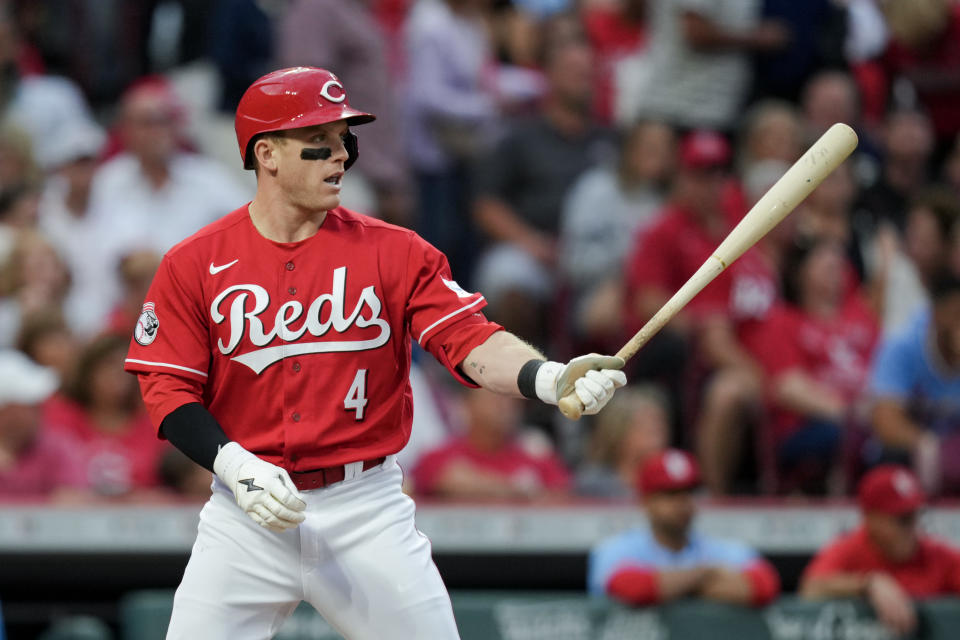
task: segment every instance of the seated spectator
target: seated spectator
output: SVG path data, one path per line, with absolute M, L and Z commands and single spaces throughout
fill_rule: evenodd
M 570 484 L 570 477 L 563 464 L 553 453 L 549 445 L 539 433 L 526 437 L 518 432 L 521 418 L 521 404 L 518 400 L 479 389 L 465 394 L 467 419 L 465 433 L 437 449 L 423 454 L 412 473 L 416 494 L 456 499 L 475 499 L 537 500 L 559 495 L 567 491 Z
M 24 316 L 16 341 L 17 349 L 42 366 L 52 368 L 61 380 L 68 380 L 72 374 L 80 346 L 77 339 L 65 319 L 61 310 L 56 308 L 46 308 L 37 310 Z
M 480 162 L 476 177 L 476 196 L 473 212 L 478 226 L 493 243 L 477 264 L 474 285 L 487 297 L 489 317 L 540 346 L 548 345 L 548 315 L 556 293 L 555 268 L 558 257 L 557 247 L 564 196 L 577 178 L 600 161 L 614 148 L 591 114 L 593 60 L 592 52 L 582 32 L 568 33 L 558 28 L 552 37 L 547 33 L 544 45 L 544 70 L 550 87 L 539 112 L 534 117 L 515 122 L 495 149 Z
M 83 471 L 75 457 L 76 449 L 73 440 L 54 432 L 43 418 L 41 405 L 51 397 L 58 387 L 58 380 L 53 371 L 35 364 L 21 353 L 13 350 L 0 350 L 0 498 L 38 498 L 57 497 L 77 490 L 84 485 Z
M 771 564 L 751 549 L 738 542 L 709 538 L 691 530 L 696 510 L 692 493 L 701 480 L 695 458 L 682 451 L 670 449 L 650 459 L 638 470 L 637 483 L 649 524 L 649 531 L 631 530 L 601 542 L 591 550 L 588 563 L 588 591 L 594 595 L 606 595 L 628 604 L 641 606 L 668 603 L 680 598 L 693 597 L 739 605 L 764 606 L 773 601 L 779 593 L 779 577 Z
M 573 331 L 590 345 L 589 350 L 608 352 L 622 344 L 623 266 L 635 234 L 652 222 L 662 206 L 673 167 L 675 136 L 670 126 L 655 122 L 639 122 L 626 132 L 620 150 L 618 163 L 613 166 L 602 165 L 588 171 L 575 182 L 564 200 L 560 232 L 559 264 L 571 290 L 569 303 L 573 317 Z
M 831 477 L 845 430 L 856 425 L 858 403 L 865 389 L 878 330 L 876 319 L 858 291 L 851 294 L 847 276 L 849 269 L 841 245 L 828 240 L 817 240 L 795 246 L 785 259 L 783 292 L 786 304 L 775 309 L 760 330 L 754 351 L 763 368 L 769 401 L 771 438 L 781 491 L 798 490 L 815 493 L 841 490 L 841 485 L 827 482 L 841 479 Z
M 872 605 L 877 616 L 893 633 L 907 635 L 916 631 L 918 621 L 913 601 L 922 598 L 960 594 L 960 551 L 917 531 L 918 514 L 925 502 L 925 497 L 917 479 L 907 468 L 894 465 L 881 465 L 865 475 L 858 488 L 858 499 L 863 516 L 861 527 L 843 535 L 819 551 L 804 572 L 799 591 L 803 597 L 813 599 L 863 597 Z
M 161 256 L 153 250 L 139 250 L 130 253 L 122 257 L 117 268 L 121 285 L 121 293 L 117 304 L 110 313 L 106 326 L 107 330 L 125 336 L 131 335 L 142 312 L 143 301 L 147 299 L 148 290 L 154 276 L 160 264 Z
M 960 198 L 943 187 L 928 189 L 912 201 L 908 211 L 903 239 L 888 226 L 879 230 L 876 237 L 877 261 L 872 284 L 882 317 L 884 334 L 889 335 L 905 328 L 910 319 L 929 305 L 929 289 L 938 272 L 948 263 L 953 247 L 955 234 L 960 233 Z
M 64 300 L 69 290 L 70 274 L 63 261 L 48 241 L 40 234 L 32 230 L 23 230 L 14 235 L 14 243 L 10 254 L 0 261 L 0 347 L 12 345 L 20 329 L 23 318 L 37 310 L 62 309 Z
M 774 161 L 785 163 L 789 168 L 803 153 L 805 136 L 799 111 L 792 104 L 776 100 L 766 100 L 753 106 L 746 112 L 740 135 L 737 163 L 740 175 L 745 175 L 754 164 L 767 161 Z
M 778 290 L 773 243 L 764 243 L 748 252 L 709 285 L 646 347 L 646 358 L 632 366 L 647 367 L 635 375 L 665 380 L 677 398 L 675 406 L 692 405 L 689 393 L 699 400 L 699 410 L 694 418 L 698 450 L 708 490 L 718 495 L 729 492 L 737 466 L 747 414 L 754 413 L 761 400 L 761 386 L 758 367 L 746 345 L 775 301 Z M 713 132 L 699 131 L 687 135 L 680 144 L 677 171 L 668 203 L 657 221 L 637 237 L 628 259 L 625 315 L 629 334 L 635 331 L 675 293 L 713 252 L 745 210 L 743 194 L 729 176 L 730 148 L 726 140 Z M 693 352 L 687 363 L 681 362 L 687 348 Z M 695 379 L 697 390 L 688 391 L 691 379 Z
M 934 147 L 933 129 L 929 118 L 920 111 L 900 110 L 889 114 L 884 123 L 881 173 L 877 182 L 862 192 L 856 205 L 857 213 L 854 223 L 863 229 L 868 235 L 884 225 L 891 225 L 899 234 L 903 233 L 909 202 L 918 195 L 928 186 L 930 178 L 930 162 Z
M 960 406 L 957 400 L 960 396 L 960 278 L 954 272 L 946 271 L 935 278 L 931 286 L 932 307 L 917 314 L 905 329 L 884 339 L 875 358 L 870 383 L 873 431 L 885 450 L 885 457 L 897 457 L 912 465 L 928 493 L 956 493 L 960 488 Z
M 160 461 L 159 474 L 162 485 L 182 497 L 199 501 L 208 499 L 211 493 L 212 481 L 211 472 L 198 465 L 179 450 L 174 447 L 168 447 Z
M 83 468 L 88 486 L 101 496 L 139 498 L 150 494 L 142 490 L 156 489 L 159 484 L 158 472 L 161 458 L 168 445 L 157 437 L 155 430 L 142 407 L 136 379 L 124 373 L 123 368 L 128 342 L 126 337 L 107 335 L 92 341 L 79 356 L 73 378 L 68 387 L 67 397 L 54 399 L 46 408 L 45 419 L 60 432 L 80 442 L 73 454 Z
M 244 204 L 249 195 L 224 168 L 206 157 L 182 150 L 180 142 L 181 109 L 170 87 L 161 80 L 146 79 L 130 88 L 120 101 L 119 132 L 125 149 L 100 167 L 94 177 L 90 197 L 91 216 L 111 230 L 104 252 L 109 252 L 111 270 L 119 257 L 134 249 L 149 248 L 161 253 L 202 227 Z M 105 284 L 114 282 L 113 273 L 104 273 L 101 278 Z
M 670 440 L 669 408 L 667 397 L 655 387 L 632 387 L 621 390 L 596 418 L 590 442 L 588 463 L 576 473 L 575 488 L 578 495 L 589 497 L 618 498 L 634 498 L 636 471 L 645 461 L 666 449 Z
M 96 222 L 90 208 L 91 186 L 97 167 L 97 161 L 105 142 L 105 135 L 99 127 L 87 125 L 74 127 L 67 131 L 51 163 L 38 208 L 38 226 L 68 264 L 72 277 L 71 287 L 65 304 L 67 314 L 71 319 L 71 328 L 81 336 L 91 336 L 102 329 L 105 315 L 115 293 L 103 280 L 103 274 L 111 268 L 109 262 L 113 252 L 102 248 L 112 241 L 114 230 Z M 101 250 L 90 250 L 94 246 Z

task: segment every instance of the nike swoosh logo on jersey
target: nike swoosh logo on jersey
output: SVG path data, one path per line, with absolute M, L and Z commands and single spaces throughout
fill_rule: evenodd
M 214 275 L 232 266 L 237 263 L 240 259 L 235 259 L 235 260 L 226 264 L 218 266 L 215 266 L 213 262 L 211 262 L 209 268 L 209 274 Z

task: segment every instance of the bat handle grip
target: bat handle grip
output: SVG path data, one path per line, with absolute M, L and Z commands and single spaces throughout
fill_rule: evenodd
M 577 393 L 571 393 L 559 399 L 558 406 L 562 414 L 569 419 L 574 420 L 578 420 L 582 415 L 584 408 L 576 394 Z

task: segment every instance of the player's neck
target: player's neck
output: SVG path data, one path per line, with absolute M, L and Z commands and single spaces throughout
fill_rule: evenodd
M 275 203 L 268 204 L 261 201 L 260 193 L 249 205 L 250 218 L 254 226 L 260 234 L 271 241 L 283 243 L 299 242 L 315 235 L 325 219 L 326 211 L 305 211 L 299 208 Z

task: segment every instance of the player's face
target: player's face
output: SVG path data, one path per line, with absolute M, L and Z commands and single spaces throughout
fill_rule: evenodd
M 645 497 L 645 504 L 648 518 L 652 526 L 664 532 L 673 537 L 680 537 L 685 536 L 689 529 L 695 514 L 695 508 L 692 493 L 688 491 L 672 491 L 670 492 L 656 492 Z
M 312 211 L 326 211 L 339 206 L 341 185 L 344 174 L 344 164 L 349 157 L 344 142 L 344 136 L 349 132 L 345 120 L 287 131 L 282 144 L 276 146 L 277 160 L 277 179 L 290 202 L 300 208 Z M 300 154 L 304 148 L 325 148 L 331 151 L 328 159 L 303 159 Z

